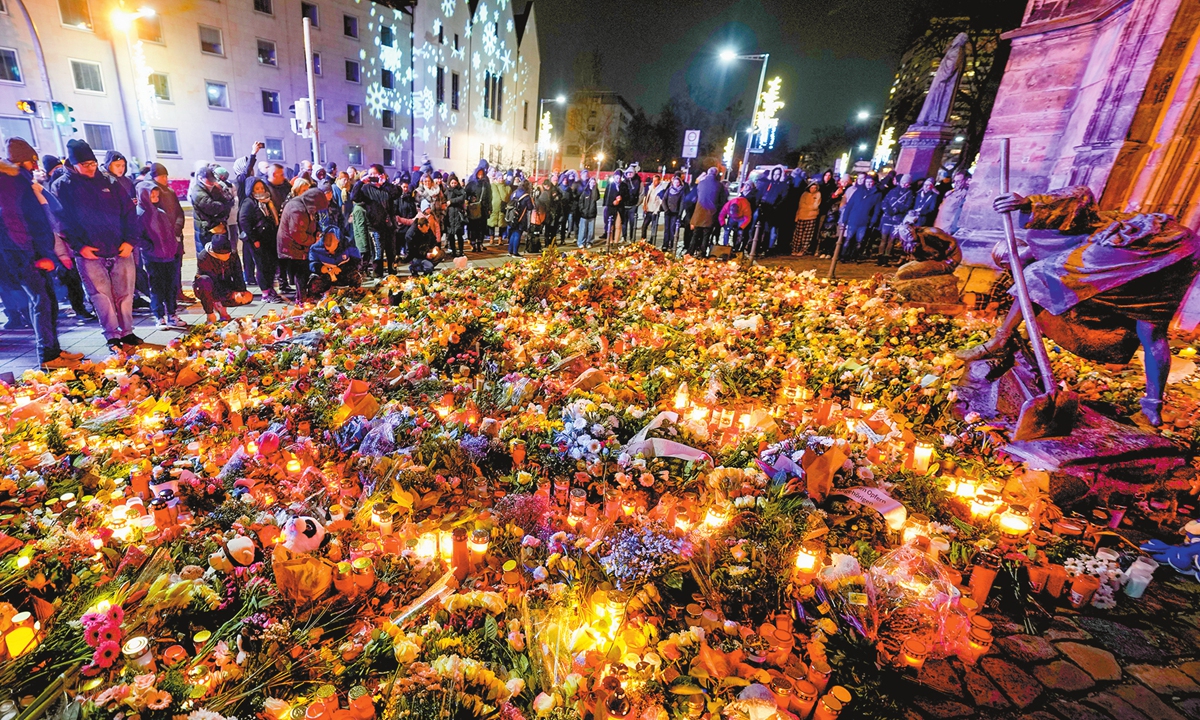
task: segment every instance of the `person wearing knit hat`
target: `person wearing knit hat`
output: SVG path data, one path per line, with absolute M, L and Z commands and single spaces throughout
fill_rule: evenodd
M 230 317 L 226 308 L 248 304 L 253 297 L 247 290 L 240 261 L 232 246 L 225 223 L 220 223 L 210 230 L 210 241 L 198 256 L 196 274 L 193 284 L 193 291 L 202 303 L 209 322 L 228 321 Z
M 132 305 L 135 285 L 134 244 L 138 239 L 135 207 L 113 181 L 98 172 L 98 163 L 90 146 L 82 140 L 71 140 L 68 144 L 69 169 L 51 184 L 51 192 L 58 201 L 55 213 L 65 241 L 77 255 L 76 263 L 100 321 L 109 347 L 115 352 L 125 351 L 144 342 L 133 331 Z
M 64 353 L 59 345 L 57 330 L 58 307 L 49 273 L 57 267 L 53 231 L 45 204 L 35 187 L 33 172 L 37 167 L 38 157 L 33 148 L 22 138 L 9 138 L 6 145 L 8 163 L 0 162 L 0 216 L 3 220 L 0 230 L 0 285 L 14 293 L 5 297 L 5 307 L 10 314 L 16 308 L 27 312 L 32 322 L 40 363 L 47 368 L 75 367 L 83 356 L 76 353 Z

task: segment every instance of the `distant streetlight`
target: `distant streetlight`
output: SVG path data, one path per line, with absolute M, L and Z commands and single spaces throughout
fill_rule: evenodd
M 112 21 L 115 27 L 123 31 L 128 31 L 137 19 L 147 17 L 153 17 L 156 13 L 153 8 L 143 7 L 134 12 L 129 12 L 119 9 L 115 9 L 112 14 Z
M 959 135 L 954 138 L 954 142 L 959 143 L 961 143 L 965 141 L 965 136 Z
M 870 116 L 869 110 L 860 110 L 857 114 L 857 120 L 861 122 L 862 121 L 866 121 Z
M 858 149 L 861 153 L 861 151 L 866 151 L 868 148 L 868 144 L 864 142 L 858 145 Z
M 755 96 L 752 112 L 750 133 L 739 173 L 739 180 L 743 179 L 741 175 L 746 173 L 749 161 L 750 147 L 753 141 L 754 124 L 757 120 L 769 58 L 769 53 L 740 55 L 731 49 L 727 48 L 720 52 L 719 56 L 722 61 L 726 63 L 736 60 L 758 60 L 762 62 L 762 66 L 758 85 Z
M 555 102 L 559 104 L 563 104 L 566 102 L 566 98 L 564 95 L 560 94 L 555 97 Z

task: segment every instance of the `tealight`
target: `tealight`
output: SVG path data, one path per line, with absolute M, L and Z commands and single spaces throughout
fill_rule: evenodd
M 1032 529 L 1032 522 L 1027 509 L 1021 506 L 1011 506 L 1008 510 L 1001 514 L 998 519 L 999 530 L 1005 535 L 1015 539 L 1025 535 Z
M 932 457 L 933 451 L 933 446 L 929 444 L 918 442 L 915 446 L 913 452 L 913 470 L 916 474 L 923 475 L 928 471 Z

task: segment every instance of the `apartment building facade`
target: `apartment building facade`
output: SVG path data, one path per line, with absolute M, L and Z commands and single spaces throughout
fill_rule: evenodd
M 294 101 L 308 96 L 302 18 L 310 19 L 321 160 L 343 167 L 378 162 L 390 168 L 408 167 L 428 155 L 437 167 L 447 167 L 439 141 L 446 135 L 467 154 L 469 133 L 453 126 L 440 135 L 426 126 L 427 98 L 437 98 L 436 76 L 425 72 L 427 65 L 417 51 L 427 41 L 412 29 L 433 14 L 471 16 L 467 0 L 369 2 L 361 0 L 146 0 L 135 6 L 112 0 L 0 0 L 0 136 L 24 136 L 42 154 L 62 154 L 66 140 L 83 137 L 99 152 L 116 148 L 135 162 L 162 162 L 174 177 L 187 176 L 199 161 L 231 162 L 260 140 L 267 144 L 260 158 L 292 165 L 312 158 L 311 140 L 292 133 Z M 483 89 L 471 83 L 458 89 L 472 108 Z M 71 108 L 65 123 L 54 122 L 51 100 Z M 536 88 L 537 67 L 524 58 L 526 74 Z M 24 99 L 37 105 L 34 114 L 25 114 L 17 106 Z

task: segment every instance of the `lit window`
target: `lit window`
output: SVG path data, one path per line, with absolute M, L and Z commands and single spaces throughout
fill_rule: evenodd
M 347 148 L 347 154 L 349 165 L 362 165 L 362 149 L 360 145 L 349 145 Z
M 279 92 L 267 90 L 261 90 L 262 108 L 264 114 L 275 115 L 281 115 Z
M 206 81 L 206 95 L 209 108 L 230 109 L 228 87 L 226 83 Z
M 140 40 L 159 44 L 163 43 L 163 36 L 160 16 L 156 15 L 138 17 L 135 22 L 137 36 Z
M 92 22 L 87 0 L 58 0 L 62 24 L 68 26 L 86 30 L 93 30 Z
M 347 123 L 351 125 L 361 125 L 362 123 L 361 105 L 351 103 L 347 105 Z
M 276 138 L 265 138 L 264 141 L 266 157 L 267 161 L 284 161 L 283 143 L 282 139 Z
M 259 64 L 278 67 L 276 44 L 272 41 L 260 39 L 257 42 L 257 55 Z
M 153 131 L 155 144 L 158 154 L 163 155 L 180 155 L 177 133 L 175 130 L 161 129 L 155 128 Z
M 75 90 L 83 92 L 100 93 L 104 92 L 100 63 L 70 60 Z
M 151 73 L 149 76 L 149 82 L 153 89 L 155 98 L 160 101 L 169 102 L 171 98 L 169 83 L 167 75 L 163 73 Z
M 343 35 L 350 38 L 358 39 L 359 35 L 359 29 L 358 20 L 356 17 L 349 15 L 343 15 Z
M 234 155 L 233 134 L 212 133 L 213 149 L 213 155 L 214 159 L 233 159 Z
M 201 51 L 206 54 L 224 56 L 223 35 L 220 29 L 208 26 L 200 25 L 199 27 Z

